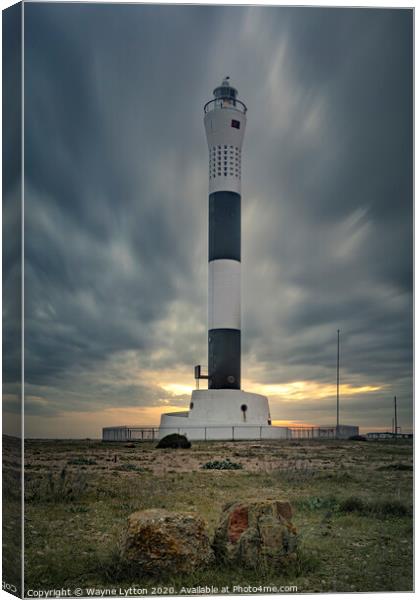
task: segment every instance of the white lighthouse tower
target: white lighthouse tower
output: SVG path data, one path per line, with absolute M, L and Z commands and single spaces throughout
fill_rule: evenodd
M 242 147 L 246 125 L 246 106 L 238 97 L 237 92 L 227 76 L 213 92 L 214 96 L 204 107 L 204 122 L 209 152 L 209 172 L 208 311 L 208 374 L 203 374 L 200 366 L 195 367 L 196 380 L 204 379 L 208 381 L 208 389 L 197 389 L 193 391 L 189 411 L 162 414 L 159 434 L 160 438 L 174 432 L 184 434 L 190 439 L 212 440 L 221 439 L 266 439 L 287 437 L 287 427 L 272 427 L 267 397 L 262 395 L 246 392 L 241 389 L 241 194 L 241 163 Z
M 246 122 L 246 107 L 237 97 L 237 91 L 229 84 L 229 78 L 225 78 L 221 86 L 214 89 L 214 98 L 204 106 L 204 121 L 209 151 L 209 277 L 208 302 L 208 389 L 240 389 L 241 377 L 241 333 L 240 329 L 241 313 L 240 293 L 241 283 L 240 277 L 241 271 L 241 154 Z

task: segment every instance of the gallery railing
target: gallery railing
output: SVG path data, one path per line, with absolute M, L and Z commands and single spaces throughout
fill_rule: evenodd
M 245 104 L 241 101 L 237 99 L 227 98 L 216 98 L 206 103 L 204 107 L 204 113 L 207 114 L 207 113 L 217 109 L 236 109 L 244 114 L 247 112 L 247 108 Z

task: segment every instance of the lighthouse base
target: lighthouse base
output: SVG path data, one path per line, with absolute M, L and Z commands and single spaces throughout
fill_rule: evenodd
M 159 431 L 159 440 L 170 433 L 178 433 L 185 436 L 190 440 L 249 440 L 272 439 L 287 439 L 289 430 L 285 427 L 276 427 L 271 425 L 268 398 L 262 395 L 246 392 L 241 390 L 219 389 L 213 390 L 193 390 L 189 411 L 162 414 Z

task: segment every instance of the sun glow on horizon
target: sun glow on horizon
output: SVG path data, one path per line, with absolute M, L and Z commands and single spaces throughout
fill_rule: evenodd
M 305 422 L 293 420 L 285 420 L 273 419 L 272 421 L 272 425 L 275 426 L 294 428 L 295 427 L 312 427 L 315 425 L 312 423 Z
M 177 396 L 187 394 L 191 394 L 193 387 L 194 386 L 180 383 L 169 383 L 167 384 L 162 384 L 161 386 L 164 390 Z
M 263 384 L 249 380 L 244 382 L 243 389 L 247 391 L 257 393 L 271 397 L 281 397 L 282 399 L 295 401 L 327 399 L 336 395 L 336 385 L 322 383 L 315 381 L 294 381 L 278 384 Z M 356 386 L 344 383 L 340 385 L 340 396 L 349 396 L 372 393 L 384 389 L 385 385 L 366 385 Z M 180 381 L 174 382 L 169 381 L 160 384 L 160 387 L 174 396 L 190 395 L 194 389 L 193 385 Z
M 336 395 L 336 385 L 320 383 L 315 381 L 295 381 L 282 384 L 262 384 L 250 382 L 246 389 L 258 393 L 269 396 L 277 396 L 285 399 L 296 400 L 326 399 Z M 358 386 L 354 386 L 350 384 L 342 384 L 340 387 L 340 396 L 350 396 L 380 391 L 384 386 L 378 385 L 374 386 L 370 385 Z

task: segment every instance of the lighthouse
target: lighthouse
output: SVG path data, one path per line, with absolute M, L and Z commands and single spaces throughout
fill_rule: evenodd
M 204 124 L 208 148 L 208 365 L 207 373 L 199 364 L 194 368 L 197 385 L 201 379 L 207 380 L 207 389 L 193 389 L 188 410 L 162 414 L 158 437 L 174 433 L 185 434 L 189 439 L 202 440 L 279 439 L 287 437 L 288 428 L 272 426 L 267 396 L 244 391 L 241 387 L 241 204 L 242 150 L 247 118 L 247 107 L 238 97 L 238 92 L 232 84 L 229 77 L 225 77 L 220 85 L 213 90 L 213 98 L 204 104 Z
M 208 211 L 209 219 L 208 256 L 209 260 L 208 273 L 209 278 L 208 293 L 208 389 L 240 389 L 241 385 L 241 203 L 241 155 L 246 123 L 246 105 L 237 98 L 237 91 L 226 77 L 220 86 L 213 91 L 214 98 L 204 105 L 204 122 L 209 153 L 209 198 Z

